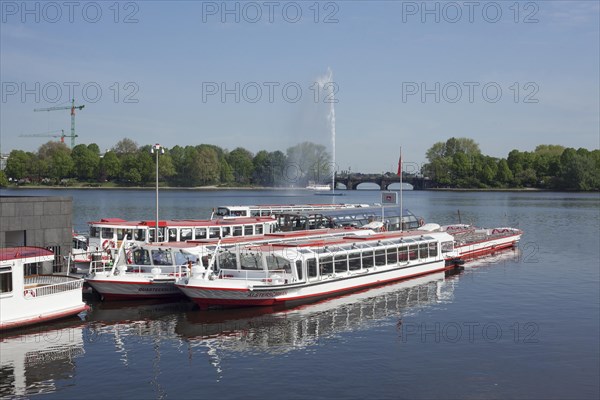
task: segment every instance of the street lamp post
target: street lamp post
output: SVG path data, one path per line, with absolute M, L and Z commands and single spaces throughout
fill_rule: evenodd
M 159 208 L 158 187 L 159 165 L 159 154 L 164 154 L 164 148 L 160 144 L 156 144 L 151 147 L 151 153 L 156 155 L 156 216 L 155 214 L 156 220 L 154 242 L 158 242 L 159 216 Z

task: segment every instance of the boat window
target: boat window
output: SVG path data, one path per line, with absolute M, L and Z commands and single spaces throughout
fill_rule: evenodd
M 289 260 L 279 256 L 275 255 L 267 255 L 266 258 L 267 269 L 271 271 L 276 270 L 283 270 L 287 273 L 291 273 L 291 266 Z
M 153 263 L 155 265 L 173 265 L 171 253 L 170 251 L 165 251 L 161 249 L 157 250 L 151 250 Z
M 234 226 L 233 229 L 233 236 L 242 236 L 242 227 L 240 226 Z
M 335 272 L 338 273 L 342 273 L 347 272 L 348 268 L 347 257 L 346 253 L 342 255 L 339 255 L 335 256 L 334 266 L 335 268 Z
M 328 257 L 323 257 L 319 259 L 320 274 L 322 275 L 325 274 L 329 274 L 333 273 L 333 258 L 330 256 L 326 256 Z
M 362 260 L 363 268 L 368 268 L 373 266 L 374 265 L 373 258 L 373 251 L 371 250 L 367 250 L 362 253 Z
M 98 227 L 92 226 L 90 228 L 90 237 L 99 238 L 100 236 L 100 230 Z
M 414 260 L 418 258 L 418 245 L 414 244 L 409 246 L 409 258 L 410 260 Z
M 73 241 L 73 248 L 76 249 L 87 250 L 88 246 L 86 242 L 85 241 L 74 238 Z
M 206 239 L 207 237 L 207 232 L 206 228 L 195 228 L 195 240 Z
M 438 249 L 437 242 L 430 242 L 429 245 L 429 257 L 437 257 L 438 253 Z
M 303 279 L 302 262 L 301 260 L 297 260 L 295 264 L 296 264 L 296 271 L 297 279 L 300 281 L 304 280 Z
M 442 253 L 444 253 L 451 252 L 453 249 L 453 243 L 452 241 L 448 241 L 446 242 L 442 242 L 441 245 L 441 249 Z
M 428 257 L 428 243 L 423 243 L 419 244 L 419 258 L 423 259 Z
M 123 241 L 124 235 L 124 229 L 116 229 L 117 235 L 117 240 L 121 241 L 122 239 Z
M 164 240 L 164 229 L 160 228 L 158 230 L 158 240 L 159 242 L 163 242 Z M 155 242 L 154 236 L 155 232 L 155 228 L 151 228 L 149 232 L 149 241 L 151 242 Z
M 222 227 L 222 237 L 226 237 L 231 235 L 231 228 L 229 227 Z
M 253 235 L 253 225 L 245 225 L 244 228 L 244 235 L 246 236 Z
M 221 253 L 220 253 L 218 257 L 218 265 L 220 269 L 237 269 L 236 261 L 236 257 L 235 254 L 234 254 L 229 251 L 225 251 Z
M 133 263 L 136 265 L 151 265 L 149 253 L 147 250 L 143 249 L 135 249 L 133 253 Z
M 398 251 L 398 258 L 400 262 L 404 262 L 408 260 L 408 250 L 407 246 L 401 246 Z
M 101 232 L 102 238 L 103 239 L 113 239 L 113 229 L 111 228 L 102 228 L 102 234 Z
M 182 241 L 191 240 L 192 238 L 192 229 L 190 228 L 182 228 L 180 231 L 180 240 Z
M 1 267 L 0 270 L 0 293 L 8 293 L 12 292 L 13 288 L 12 287 L 12 268 L 10 267 Z
M 360 252 L 354 252 L 349 254 L 348 258 L 349 258 L 348 262 L 349 266 L 349 270 L 353 271 L 356 270 L 360 270 L 361 268 L 361 257 Z
M 255 234 L 258 235 L 263 234 L 263 226 L 262 224 L 258 224 L 256 225 L 255 226 Z
M 25 276 L 38 275 L 39 273 L 40 268 L 42 267 L 41 263 L 27 263 L 23 265 L 24 275 Z
M 193 264 L 194 263 L 198 262 L 198 258 L 197 256 L 187 252 L 181 251 L 177 251 L 174 253 L 175 263 L 177 265 L 186 265 L 190 260 Z
M 400 227 L 400 218 L 398 217 L 392 217 L 388 219 L 389 223 L 388 228 L 390 231 L 398 231 Z
M 375 265 L 378 266 L 382 266 L 386 265 L 386 260 L 385 249 L 380 249 L 382 250 L 376 250 L 375 253 Z
M 220 227 L 210 227 L 209 230 L 209 238 L 218 238 L 221 236 Z
M 240 255 L 240 265 L 241 269 L 246 270 L 261 270 L 263 269 L 261 261 L 261 257 L 260 254 L 252 253 L 244 253 Z
M 134 229 L 133 239 L 137 241 L 145 241 L 146 237 L 146 231 L 143 229 L 136 229 L 135 231 Z
M 308 277 L 310 278 L 317 277 L 317 267 L 316 260 L 313 258 L 307 260 L 307 267 Z
M 397 261 L 398 249 L 395 247 L 391 248 L 388 248 L 387 251 L 387 264 L 396 264 L 398 260 Z
M 168 241 L 171 242 L 177 241 L 177 229 L 175 228 L 171 228 L 169 229 L 168 230 Z

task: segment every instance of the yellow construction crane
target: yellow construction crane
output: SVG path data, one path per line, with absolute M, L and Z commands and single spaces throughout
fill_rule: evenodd
M 52 107 L 46 108 L 40 108 L 34 109 L 34 112 L 43 111 L 47 111 L 64 110 L 71 109 L 71 136 L 64 136 L 64 132 L 62 141 L 64 142 L 64 137 L 71 137 L 71 150 L 75 145 L 75 138 L 79 136 L 75 134 L 75 109 L 82 110 L 86 105 L 75 106 L 75 102 L 73 98 L 71 106 Z

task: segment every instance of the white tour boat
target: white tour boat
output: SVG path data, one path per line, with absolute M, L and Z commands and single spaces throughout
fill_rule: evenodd
M 310 190 L 319 191 L 327 191 L 331 190 L 331 185 L 329 184 L 320 184 L 313 182 L 309 182 L 309 183 L 306 187 L 306 189 Z
M 388 232 L 363 236 L 351 236 L 313 240 L 309 239 L 242 247 L 220 251 L 212 268 L 199 267 L 193 268 L 190 276 L 181 278 L 176 285 L 185 294 L 202 308 L 213 306 L 265 306 L 303 302 L 391 282 L 454 268 L 454 265 L 447 265 L 447 260 L 455 261 L 456 254 L 453 249 L 454 238 L 446 232 Z
M 83 280 L 67 276 L 49 275 L 38 275 L 37 271 L 43 263 L 54 261 L 54 254 L 50 251 L 42 248 L 32 247 L 0 248 L 0 330 L 9 329 L 74 315 L 79 313 L 89 308 L 82 300 L 82 290 Z
M 435 232 L 435 231 L 446 232 L 452 235 L 454 239 L 454 247 L 461 259 L 467 260 L 493 253 L 510 248 L 516 247 L 522 236 L 523 232 L 516 228 L 507 227 L 489 228 L 479 228 L 471 225 L 463 224 L 448 225 L 442 226 L 436 224 L 430 223 L 421 227 L 420 230 Z
M 170 298 L 183 296 L 182 292 L 176 288 L 175 283 L 177 279 L 188 276 L 193 267 L 204 268 L 211 268 L 216 250 L 228 248 L 233 248 L 248 244 L 273 243 L 309 238 L 315 239 L 341 237 L 351 235 L 373 235 L 373 231 L 364 230 L 342 229 L 332 230 L 324 229 L 320 230 L 282 233 L 274 233 L 242 237 L 228 237 L 221 239 L 210 239 L 195 241 L 145 244 L 128 247 L 127 243 L 123 243 L 113 265 L 108 265 L 100 261 L 92 262 L 90 272 L 85 279 L 90 286 L 100 294 L 102 300 L 113 300 Z
M 323 211 L 341 210 L 363 208 L 381 207 L 377 204 L 341 203 L 339 204 L 275 204 L 253 205 L 229 205 L 217 207 L 213 212 L 212 217 L 224 218 L 256 217 L 261 216 L 276 216 L 283 213 L 305 213 Z
M 74 263 L 73 272 L 87 272 L 90 261 L 101 261 L 108 262 L 125 239 L 131 245 L 158 242 L 174 242 L 190 240 L 200 240 L 230 236 L 236 237 L 258 235 L 276 231 L 277 221 L 271 217 L 249 217 L 232 220 L 196 220 L 192 219 L 158 220 L 158 241 L 155 240 L 156 228 L 156 221 L 129 221 L 118 218 L 107 218 L 96 221 L 89 222 L 89 236 L 86 250 L 76 249 L 72 251 L 72 258 L 78 261 Z

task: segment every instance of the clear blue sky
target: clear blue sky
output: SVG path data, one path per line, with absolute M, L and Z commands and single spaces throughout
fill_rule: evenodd
M 97 143 L 104 151 L 126 136 L 142 144 L 160 143 L 167 146 L 209 143 L 231 150 L 240 145 L 252 151 L 283 149 L 307 139 L 331 147 L 331 130 L 324 96 L 315 100 L 315 83 L 331 69 L 337 89 L 335 109 L 336 123 L 336 159 L 339 169 L 368 172 L 395 170 L 401 145 L 405 162 L 423 163 L 426 150 L 435 142 L 454 136 L 474 138 L 485 154 L 504 158 L 512 148 L 531 151 L 538 144 L 555 144 L 592 149 L 600 147 L 599 96 L 599 26 L 600 10 L 598 1 L 481 2 L 472 3 L 376 1 L 305 2 L 227 2 L 228 14 L 223 2 L 121 2 L 76 2 L 71 10 L 62 3 L 28 3 L 3 1 L 0 40 L 2 95 L 0 117 L 1 153 L 7 153 L 14 148 L 34 151 L 48 138 L 23 138 L 18 135 L 70 128 L 69 111 L 33 112 L 33 108 L 63 105 L 69 100 L 69 82 L 75 82 L 75 102 L 87 106 L 76 115 L 78 143 Z M 231 91 L 221 98 L 222 84 Z

